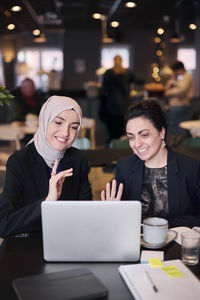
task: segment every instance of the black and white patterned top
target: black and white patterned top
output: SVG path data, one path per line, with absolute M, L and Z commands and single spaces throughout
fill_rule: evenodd
M 152 216 L 154 216 L 166 218 L 168 215 L 168 203 L 167 180 L 167 166 L 160 168 L 149 168 L 145 166 L 144 169 L 144 176 L 143 180 L 141 200 L 142 204 L 142 209 L 143 217 Z

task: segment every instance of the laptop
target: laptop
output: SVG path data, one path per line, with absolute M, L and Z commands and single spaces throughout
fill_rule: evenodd
M 80 262 L 130 262 L 138 261 L 140 256 L 140 243 L 141 221 L 141 203 L 138 201 L 52 201 L 44 201 L 41 205 L 42 221 L 43 243 L 44 259 L 47 261 Z

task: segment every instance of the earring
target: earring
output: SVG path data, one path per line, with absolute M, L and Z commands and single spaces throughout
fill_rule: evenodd
M 166 146 L 166 144 L 163 137 L 162 142 L 162 146 L 161 146 L 163 150 Z

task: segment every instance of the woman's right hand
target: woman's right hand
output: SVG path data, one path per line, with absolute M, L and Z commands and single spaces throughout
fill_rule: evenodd
M 111 184 L 109 183 L 106 184 L 106 192 L 103 190 L 101 193 L 101 200 L 104 201 L 120 201 L 122 196 L 123 189 L 123 185 L 121 182 L 118 189 L 118 191 L 116 190 L 117 186 L 117 183 L 115 179 L 113 179 Z
M 48 201 L 55 201 L 59 198 L 62 191 L 62 188 L 65 178 L 73 175 L 73 169 L 71 168 L 60 172 L 56 174 L 56 172 L 58 164 L 58 160 L 56 160 L 53 168 L 52 171 L 51 177 L 49 181 L 49 191 L 47 196 L 45 200 Z

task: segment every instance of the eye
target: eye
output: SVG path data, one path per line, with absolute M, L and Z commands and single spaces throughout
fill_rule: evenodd
M 135 137 L 133 136 L 127 136 L 128 140 L 130 141 L 134 141 L 135 139 Z
M 78 125 L 71 125 L 70 127 L 74 130 L 76 130 L 77 132 L 78 128 Z
M 144 137 L 148 137 L 149 135 L 149 133 L 142 133 L 141 136 Z
M 60 125 L 61 123 L 61 121 L 55 120 L 55 124 Z

